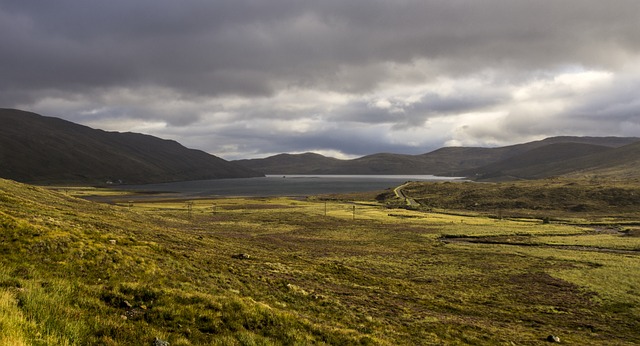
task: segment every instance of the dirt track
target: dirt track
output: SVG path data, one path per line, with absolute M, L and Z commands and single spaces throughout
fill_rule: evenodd
M 410 207 L 418 207 L 421 205 L 420 204 L 416 202 L 413 198 L 409 197 L 404 193 L 403 188 L 408 184 L 404 184 L 395 188 L 394 191 L 395 195 L 399 198 L 404 199 L 405 203 Z

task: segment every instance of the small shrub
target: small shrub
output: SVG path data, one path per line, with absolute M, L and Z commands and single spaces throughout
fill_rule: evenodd
M 18 279 L 14 278 L 5 278 L 0 280 L 0 288 L 21 288 L 22 286 L 21 282 Z

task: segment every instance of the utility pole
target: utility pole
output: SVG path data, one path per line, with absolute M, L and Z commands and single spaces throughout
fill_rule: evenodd
M 188 216 L 191 220 L 192 216 L 192 211 L 194 203 L 193 201 L 189 201 L 186 203 L 186 207 L 188 212 Z

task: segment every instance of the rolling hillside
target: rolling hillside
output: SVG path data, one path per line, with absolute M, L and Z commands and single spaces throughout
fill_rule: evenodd
M 520 179 L 536 179 L 557 176 L 569 175 L 576 177 L 582 176 L 627 178 L 640 177 L 640 141 L 617 148 L 613 148 L 588 144 L 570 143 L 558 143 L 534 149 L 519 155 L 499 162 L 475 169 L 461 172 L 464 176 L 469 176 L 482 181 L 498 181 Z
M 165 200 L 119 203 L 129 197 L 99 188 L 46 189 L 0 178 L 0 345 L 161 345 L 184 346 L 207 345 L 544 345 L 551 332 L 568 345 L 639 345 L 640 319 L 638 285 L 640 274 L 638 207 L 640 196 L 638 184 L 603 185 L 589 181 L 555 180 L 496 184 L 454 183 L 410 183 L 402 190 L 421 203 L 421 210 L 392 209 L 369 198 L 353 199 L 236 198 L 192 200 Z M 115 204 L 101 204 L 75 198 L 89 194 L 113 195 Z
M 554 137 L 532 142 L 496 148 L 464 147 L 447 147 L 419 155 L 380 153 L 349 160 L 341 160 L 312 153 L 298 154 L 282 154 L 262 159 L 241 160 L 229 162 L 201 151 L 186 148 L 176 142 L 142 134 L 109 132 L 93 129 L 63 120 L 12 109 L 0 109 L 0 177 L 31 183 L 102 184 L 106 182 L 147 183 L 224 178 L 256 177 L 265 174 L 428 174 L 448 176 L 463 176 L 486 181 L 542 178 L 551 176 L 568 175 L 636 176 L 638 171 L 638 137 Z
M 570 165 L 566 165 L 565 162 L 578 158 L 588 156 L 597 153 L 605 152 L 614 149 L 609 147 L 591 144 L 571 143 L 555 143 L 536 148 L 526 152 L 486 166 L 462 172 L 462 175 L 476 178 L 480 180 L 489 180 L 496 179 L 500 180 L 511 179 L 534 179 L 563 174 L 574 171 L 582 166 L 575 167 Z
M 640 178 L 640 141 L 608 151 L 597 153 L 590 156 L 574 159 L 566 164 L 571 165 L 581 166 L 581 170 L 575 170 L 569 175 L 582 176 L 586 176 L 608 178 L 620 178 L 624 179 L 633 178 Z
M 246 177 L 260 176 L 262 174 L 198 150 L 188 149 L 176 142 L 142 134 L 109 132 L 94 129 L 56 118 L 46 117 L 33 113 L 11 109 L 0 109 L 0 177 L 31 183 L 86 183 L 99 184 L 108 181 L 121 181 L 125 183 L 146 183 L 206 179 Z
M 623 146 L 640 140 L 640 138 L 604 137 L 575 137 L 563 136 L 509 146 L 493 148 L 469 147 L 447 147 L 419 155 L 410 155 L 381 153 L 350 160 L 340 160 L 310 153 L 297 155 L 283 154 L 261 159 L 241 160 L 235 162 L 246 167 L 269 174 L 428 174 L 448 176 L 464 176 L 473 177 L 480 175 L 486 178 L 507 179 L 511 175 L 521 178 L 536 178 L 573 172 L 569 166 L 555 170 L 554 165 L 570 159 L 581 157 Z M 578 169 L 585 168 L 581 165 Z

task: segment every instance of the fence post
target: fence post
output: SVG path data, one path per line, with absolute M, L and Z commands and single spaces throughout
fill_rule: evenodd
M 192 216 L 192 210 L 194 202 L 193 201 L 189 201 L 186 203 L 186 207 L 188 212 L 188 216 L 191 220 Z

